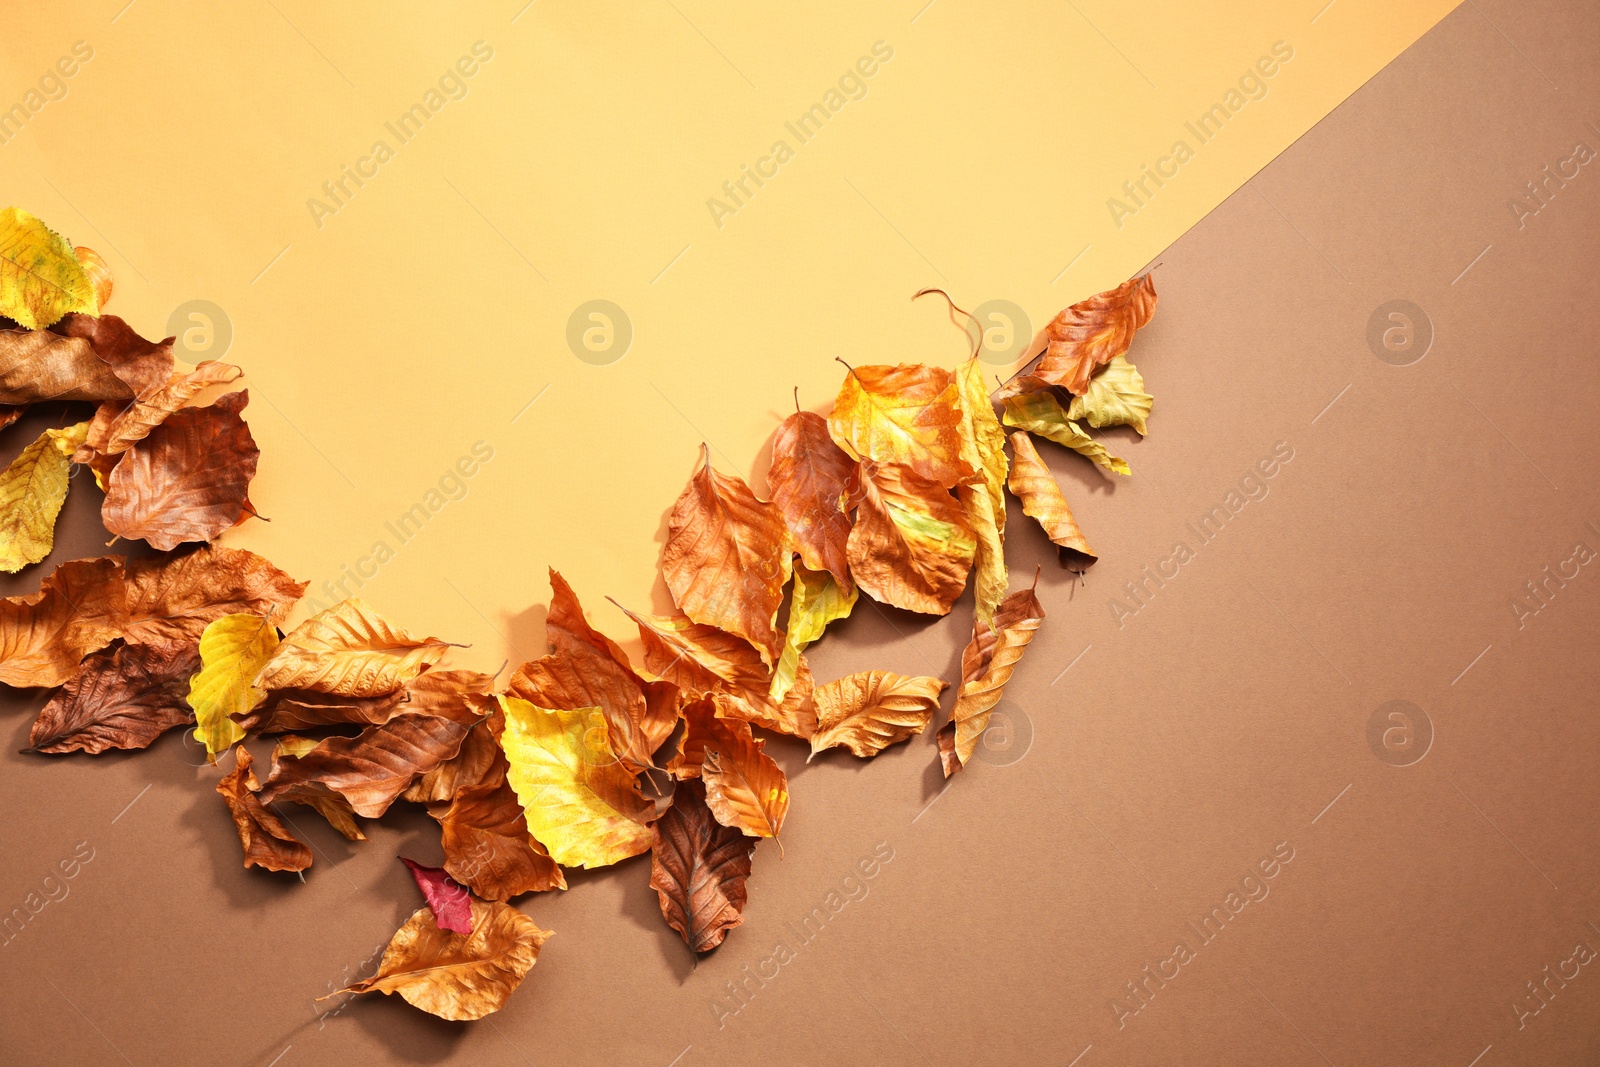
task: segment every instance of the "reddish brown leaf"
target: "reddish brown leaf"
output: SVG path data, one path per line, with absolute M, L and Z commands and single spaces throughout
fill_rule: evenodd
M 334 737 L 322 741 L 303 756 L 288 756 L 275 765 L 264 787 L 263 797 L 267 802 L 318 796 L 330 790 L 343 796 L 357 814 L 370 818 L 381 816 L 414 779 L 456 755 L 469 728 L 468 724 L 432 715 L 401 714 L 382 724 L 370 727 L 356 738 Z
M 1042 624 L 1045 614 L 1033 588 L 1010 594 L 994 615 L 992 627 L 981 620 L 975 620 L 973 637 L 963 653 L 963 682 L 949 721 L 940 730 L 937 738 L 942 769 L 947 778 L 972 760 L 979 741 L 1021 657 Z
M 82 667 L 42 709 L 30 733 L 30 751 L 58 754 L 75 751 L 98 753 L 111 749 L 143 749 L 168 729 L 194 721 L 194 715 L 187 701 L 190 675 L 201 667 L 197 646 L 186 644 L 161 646 L 125 645 L 100 650 L 87 658 Z
M 217 545 L 201 545 L 191 550 L 126 561 L 126 577 L 130 643 L 198 640 L 209 623 L 227 614 L 251 614 L 267 618 L 270 623 L 281 626 L 290 608 L 302 595 L 308 583 L 298 582 L 264 558 L 250 551 Z
M 404 857 L 400 857 L 412 875 L 427 902 L 439 929 L 469 935 L 472 930 L 472 912 L 470 899 L 466 889 L 447 874 L 443 869 L 424 866 Z
M 1013 382 L 1002 392 L 1002 396 L 1034 391 L 1052 385 L 1062 387 L 1075 394 L 1085 394 L 1094 370 L 1128 351 L 1135 332 L 1149 322 L 1156 308 L 1157 298 L 1151 274 L 1145 273 L 1117 287 L 1074 304 L 1060 312 L 1047 328 L 1048 346 L 1042 358 L 1029 374 Z
M 235 747 L 237 768 L 218 782 L 216 789 L 228 806 L 244 851 L 244 867 L 258 866 L 275 871 L 302 871 L 312 864 L 312 854 L 308 846 L 293 836 L 257 795 L 260 786 L 251 770 L 251 756 L 247 749 L 240 745 Z
M 802 411 L 788 417 L 780 426 L 773 440 L 772 462 L 766 479 L 774 502 L 782 513 L 805 565 L 812 570 L 830 572 L 843 590 L 852 588 L 845 547 L 852 523 L 843 503 L 855 475 L 856 466 L 851 457 L 836 445 L 829 433 L 827 421 L 815 412 Z
M 80 462 L 87 462 L 93 454 L 118 455 L 149 435 L 154 428 L 204 390 L 238 380 L 244 374 L 239 367 L 216 361 L 203 361 L 192 369 L 176 371 L 167 382 L 126 404 L 116 401 L 102 402 L 91 422 L 86 440 L 78 458 Z
M 166 380 L 174 367 L 169 344 L 146 342 L 117 317 L 70 314 L 48 330 L 0 329 L 0 404 L 23 405 L 46 400 L 104 401 L 130 399 L 140 390 Z
M 503 759 L 498 738 L 503 728 L 503 717 L 495 701 L 485 703 L 486 717 L 470 727 L 457 754 L 421 776 L 409 786 L 402 796 L 406 800 L 423 803 L 446 802 L 454 799 L 462 789 L 481 784 L 494 784 L 504 776 Z
M 171 349 L 174 338 L 153 342 L 141 337 L 119 317 L 112 315 L 96 316 L 74 313 L 66 316 L 50 328 L 51 332 L 70 339 L 86 341 L 97 358 L 110 366 L 115 374 L 135 396 L 144 395 L 158 388 L 171 377 L 175 364 Z
M 406 690 L 399 690 L 376 697 L 345 697 L 298 689 L 284 689 L 271 692 L 266 702 L 249 712 L 235 717 L 242 726 L 266 734 L 278 734 L 349 725 L 369 726 L 386 722 L 406 709 Z
M 47 577 L 37 593 L 0 600 L 0 683 L 17 687 L 59 685 L 74 674 L 84 656 L 101 648 L 125 633 L 128 623 L 121 557 L 103 557 L 64 563 Z
M 461 788 L 449 804 L 431 804 L 428 812 L 441 823 L 441 842 L 446 856 L 444 870 L 475 893 L 489 900 L 505 900 L 523 893 L 567 888 L 564 874 L 544 847 L 530 835 L 523 807 L 505 778 L 506 764 L 501 755 L 496 772 L 489 775 L 484 783 Z
M 704 785 L 692 780 L 678 784 L 671 806 L 654 822 L 651 885 L 657 891 L 663 916 L 695 953 L 706 953 L 721 944 L 728 931 L 742 924 L 755 842 L 736 829 L 718 824 L 706 802 Z

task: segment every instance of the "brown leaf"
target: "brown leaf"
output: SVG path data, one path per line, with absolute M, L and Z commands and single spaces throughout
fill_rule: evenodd
M 84 448 L 88 454 L 118 455 L 148 436 L 152 430 L 205 389 L 238 380 L 244 372 L 236 366 L 216 361 L 203 361 L 192 369 L 176 371 L 168 381 L 147 395 L 136 398 L 132 403 L 124 405 L 114 402 L 102 403 L 91 423 Z M 79 462 L 87 462 L 91 456 L 80 453 Z
M 46 400 L 102 401 L 131 399 L 141 388 L 166 379 L 174 366 L 168 342 L 155 344 L 137 336 L 119 317 L 70 314 L 48 330 L 0 329 L 0 404 L 23 405 Z
M 1074 304 L 1060 312 L 1047 328 L 1048 346 L 1042 358 L 1029 374 L 1011 383 L 1001 394 L 1006 395 L 1032 391 L 1052 385 L 1064 387 L 1072 393 L 1081 395 L 1087 391 L 1090 378 L 1096 368 L 1127 352 L 1136 331 L 1149 322 L 1156 308 L 1157 298 L 1151 274 L 1145 273 L 1117 287 Z
M 1024 513 L 1037 519 L 1051 541 L 1059 547 L 1063 564 L 1076 561 L 1085 569 L 1099 558 L 1084 538 L 1058 485 L 1040 456 L 1027 432 L 1018 430 L 1011 435 L 1014 459 L 1008 482 L 1011 491 L 1022 502 Z
M 802 653 L 798 658 L 795 678 L 781 703 L 773 703 L 768 690 L 752 691 L 723 686 L 714 691 L 725 698 L 723 714 L 731 718 L 741 719 L 774 731 L 802 739 L 810 739 L 816 728 L 816 711 L 813 699 L 814 681 L 808 661 Z
M 703 696 L 685 703 L 682 709 L 684 728 L 678 744 L 678 751 L 665 767 L 666 771 L 676 779 L 699 778 L 708 747 L 724 750 L 733 750 L 742 747 L 743 740 L 753 737 L 748 721 L 720 715 L 718 710 L 727 708 L 728 698 L 721 696 Z
M 355 819 L 355 814 L 349 803 L 342 795 L 329 791 L 324 791 L 295 798 L 297 802 L 316 811 L 338 832 L 348 840 L 354 841 L 366 839 Z M 286 735 L 279 739 L 272 752 L 272 768 L 274 773 L 283 757 L 302 755 L 314 748 L 318 742 L 315 738 Z
M 651 885 L 657 892 L 663 917 L 696 954 L 708 952 L 720 945 L 730 930 L 742 924 L 747 895 L 746 882 L 751 872 L 754 843 L 738 830 L 717 824 L 706 802 L 704 785 L 691 779 L 678 785 L 671 806 L 654 822 Z
M 822 686 L 815 692 L 818 726 L 811 739 L 812 756 L 830 747 L 843 746 L 862 759 L 873 756 L 885 748 L 922 732 L 931 720 L 946 682 L 934 677 L 910 677 L 880 670 L 857 672 Z
M 259 785 L 252 770 L 250 753 L 241 745 L 235 747 L 237 762 L 235 770 L 221 779 L 215 787 L 228 806 L 244 851 L 244 867 L 256 866 L 275 871 L 302 871 L 312 864 L 312 854 L 308 846 L 293 836 L 273 813 L 267 810 L 257 792 Z
M 910 468 L 892 464 L 862 463 L 862 497 L 855 526 L 849 535 L 848 550 L 852 573 L 862 589 L 881 602 L 912 611 L 942 615 L 948 613 L 964 589 L 976 548 L 976 537 L 956 500 L 940 484 L 921 477 Z
M 143 749 L 168 729 L 194 721 L 187 700 L 190 675 L 200 668 L 198 648 L 191 645 L 120 645 L 91 654 L 80 669 L 42 709 L 30 732 L 30 751 L 52 753 L 78 751 L 98 753 L 111 749 Z
M 942 767 L 947 778 L 971 761 L 979 739 L 988 725 L 993 709 L 999 702 L 1018 662 L 1042 623 L 1045 613 L 1032 588 L 1010 594 L 997 610 L 991 627 L 975 619 L 973 638 L 963 653 L 963 681 L 951 718 L 939 732 L 938 739 Z
M 244 728 L 266 734 L 278 734 L 348 725 L 370 726 L 386 722 L 406 709 L 406 690 L 400 689 L 377 697 L 343 697 L 299 689 L 285 689 L 272 692 L 266 702 L 244 715 L 234 717 Z
M 830 572 L 843 590 L 853 588 L 845 549 L 852 522 L 843 504 L 855 476 L 856 464 L 831 438 L 825 418 L 813 412 L 802 411 L 790 416 L 781 424 L 773 440 L 771 465 L 766 479 L 774 502 L 782 513 L 805 565 L 812 570 Z
M 146 541 L 159 550 L 169 550 L 187 541 L 209 541 L 254 513 L 248 497 L 248 486 L 255 473 L 259 452 L 248 427 L 239 414 L 248 402 L 248 390 L 223 396 L 210 406 L 184 409 L 174 413 L 126 452 L 110 475 L 101 515 L 108 530 L 121 537 Z
M 788 809 L 789 801 L 786 776 L 780 767 L 762 751 L 765 741 L 753 739 L 748 743 L 728 750 L 708 746 L 700 777 L 706 784 L 708 806 L 723 825 L 736 827 L 748 836 L 777 838 Z
M 827 425 L 834 440 L 854 458 L 908 467 L 922 479 L 949 488 L 975 475 L 973 469 L 961 458 L 957 388 L 947 370 L 920 365 L 858 367 L 848 372 Z
M 357 814 L 370 818 L 381 816 L 414 779 L 456 755 L 470 727 L 464 723 L 432 715 L 401 714 L 382 724 L 370 727 L 356 738 L 334 737 L 323 740 L 303 756 L 288 756 L 277 762 L 264 786 L 263 798 L 269 803 L 282 799 L 299 800 L 332 791 L 343 796 Z
M 61 685 L 76 672 L 83 657 L 123 635 L 128 623 L 121 557 L 105 557 L 64 563 L 47 577 L 36 594 L 0 599 L 0 683 L 17 687 Z
M 668 518 L 668 533 L 662 556 L 662 572 L 676 605 L 689 618 L 747 639 L 758 651 L 769 668 L 775 661 L 782 646 L 782 634 L 776 627 L 776 618 L 789 575 L 793 548 L 782 513 L 775 504 L 759 501 L 741 478 L 721 474 L 711 469 L 707 447 L 702 444 L 700 468 L 679 497 Z
M 50 328 L 51 332 L 70 339 L 86 341 L 97 358 L 109 365 L 134 396 L 145 395 L 171 378 L 176 362 L 171 351 L 173 338 L 152 342 L 142 337 L 116 315 L 68 314 Z
M 447 802 L 455 798 L 462 789 L 485 784 L 491 785 L 504 776 L 503 758 L 498 738 L 503 728 L 503 717 L 496 702 L 490 701 L 484 705 L 487 717 L 470 727 L 456 756 L 443 762 L 414 781 L 402 795 L 405 800 L 423 803 Z
M 480 896 L 492 900 L 505 900 L 523 893 L 567 888 L 564 874 L 545 849 L 529 832 L 523 807 L 506 779 L 505 757 L 499 756 L 499 767 L 480 784 L 460 788 L 449 804 L 429 804 L 429 813 L 441 823 L 441 841 L 446 858 L 443 869 Z
M 308 583 L 298 582 L 264 558 L 250 551 L 217 545 L 201 545 L 191 550 L 148 558 L 129 559 L 126 564 L 127 607 L 130 619 L 128 641 L 151 643 L 199 639 L 209 622 L 228 614 L 253 614 L 266 618 L 274 625 L 281 625 L 291 607 L 302 595 Z
M 429 908 L 418 909 L 390 941 L 376 975 L 339 992 L 358 993 L 373 991 L 398 994 L 414 1007 L 452 1021 L 476 1020 L 499 1010 L 535 962 L 543 944 L 551 935 L 515 908 L 502 902 L 472 901 L 472 934 L 460 934 L 439 929 Z
M 351 597 L 302 622 L 286 636 L 262 674 L 259 684 L 269 689 L 292 687 L 359 697 L 379 696 L 393 691 L 440 660 L 449 644 L 436 638 L 417 638 L 390 624 L 361 599 Z

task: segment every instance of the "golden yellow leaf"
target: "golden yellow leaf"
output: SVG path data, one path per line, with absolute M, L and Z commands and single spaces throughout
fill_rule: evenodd
M 98 305 L 102 309 L 110 300 L 114 287 L 114 278 L 113 273 L 103 257 L 93 249 L 86 246 L 75 246 L 73 250 L 79 263 L 95 292 Z
M 38 330 L 50 326 L 68 313 L 77 312 L 99 315 L 99 305 L 94 284 L 81 266 L 69 243 L 28 212 L 12 207 L 0 211 L 0 316 L 8 317 L 30 330 Z
M 52 551 L 55 522 L 67 495 L 70 483 L 71 456 L 83 439 L 89 423 L 80 423 L 64 429 L 48 429 L 25 448 L 0 475 L 0 571 L 14 573 L 27 565 L 44 559 Z
M 756 739 L 747 730 L 708 740 L 700 773 L 706 789 L 706 803 L 720 824 L 739 829 L 747 836 L 777 838 L 789 806 L 788 779 L 782 769 L 763 751 L 764 741 Z
M 1007 597 L 995 614 L 992 626 L 975 619 L 974 634 L 963 655 L 963 682 L 950 720 L 939 732 L 938 740 L 944 774 L 948 778 L 972 759 L 979 739 L 988 725 L 994 708 L 999 702 L 1019 660 L 1042 623 L 1045 613 L 1033 589 L 1029 587 Z
M 648 850 L 653 842 L 649 826 L 655 809 L 638 794 L 636 782 L 611 752 L 605 720 L 598 708 L 575 711 L 542 709 L 521 698 L 500 696 L 506 726 L 501 741 L 509 766 L 508 779 L 525 811 L 529 831 L 561 866 L 601 867 Z
M 935 677 L 910 677 L 878 669 L 856 673 L 823 685 L 815 691 L 819 726 L 811 739 L 812 756 L 832 747 L 845 746 L 858 757 L 869 757 L 924 730 L 938 706 L 940 695 L 948 683 Z
M 349 598 L 302 622 L 284 638 L 256 681 L 265 689 L 300 688 L 351 696 L 378 696 L 391 692 L 438 661 L 450 645 L 436 638 L 417 638 L 387 622 L 360 598 Z
M 978 474 L 979 478 L 962 483 L 956 487 L 957 496 L 977 539 L 974 561 L 976 612 L 980 618 L 990 618 L 1007 591 L 1008 577 L 1003 548 L 1006 514 L 1004 492 L 1008 466 L 1004 450 L 1005 437 L 983 379 L 980 361 L 974 356 L 955 370 L 962 415 L 960 424 L 962 457 Z
M 1057 483 L 1040 457 L 1027 433 L 1019 430 L 1011 435 L 1014 459 L 1008 486 L 1022 503 L 1025 514 L 1037 519 L 1051 541 L 1060 547 L 1063 562 L 1081 562 L 1085 568 L 1097 561 L 1097 555 L 1089 546 L 1074 519 L 1069 506 Z
M 1143 379 L 1135 367 L 1119 354 L 1089 380 L 1087 392 L 1072 398 L 1067 417 L 1074 420 L 1083 419 L 1096 428 L 1118 425 L 1130 425 L 1143 436 L 1146 432 L 1146 421 L 1153 407 L 1153 397 L 1144 392 Z
M 947 614 L 965 587 L 976 547 L 975 536 L 956 500 L 943 487 L 898 464 L 861 463 L 862 497 L 856 522 L 846 543 L 850 566 L 858 585 L 876 600 L 908 610 L 939 615 Z
M 1006 426 L 1026 430 L 1047 438 L 1085 456 L 1100 466 L 1117 474 L 1130 475 L 1131 469 L 1125 460 L 1112 454 L 1097 440 L 1088 435 L 1079 425 L 1071 420 L 1054 395 L 1047 391 L 1005 398 L 1003 420 Z
M 973 475 L 973 470 L 962 458 L 956 385 L 944 369 L 919 365 L 867 366 L 848 371 L 827 425 L 835 441 L 856 459 L 904 465 L 925 479 L 949 488 Z
M 473 898 L 471 902 L 471 934 L 441 930 L 430 907 L 419 908 L 391 939 L 376 974 L 339 991 L 343 993 L 396 993 L 413 1006 L 447 1020 L 471 1022 L 500 1009 L 537 960 L 540 949 L 553 932 L 543 930 L 512 905 Z
M 859 595 L 853 584 L 846 592 L 828 571 L 815 571 L 803 565 L 795 566 L 788 625 L 782 653 L 775 670 L 769 690 L 771 701 L 782 702 L 794 685 L 804 649 L 819 639 L 830 622 L 849 616 Z
M 277 630 L 266 618 L 245 613 L 223 615 L 207 625 L 200 639 L 201 670 L 191 678 L 188 700 L 196 715 L 195 738 L 204 744 L 211 760 L 246 736 L 246 730 L 229 716 L 247 714 L 265 699 L 267 691 L 252 684 L 279 646 Z

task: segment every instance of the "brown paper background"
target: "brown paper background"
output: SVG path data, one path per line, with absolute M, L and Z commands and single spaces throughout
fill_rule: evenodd
M 6 697 L 0 909 L 20 904 L 53 864 L 87 840 L 95 857 L 0 953 L 0 1061 L 22 1064 L 600 1063 L 725 1064 L 1587 1064 L 1600 1059 L 1600 966 L 1585 966 L 1520 1027 L 1513 1004 L 1582 942 L 1598 947 L 1594 647 L 1600 562 L 1590 562 L 1520 625 L 1510 601 L 1581 541 L 1600 551 L 1596 494 L 1599 309 L 1594 298 L 1600 175 L 1591 162 L 1520 229 L 1506 201 L 1582 141 L 1593 147 L 1600 15 L 1579 0 L 1481 0 L 1460 8 L 1160 257 L 1160 310 L 1131 353 L 1158 400 L 1148 440 L 1113 431 L 1137 475 L 1114 484 L 1052 446 L 1042 446 L 1103 560 L 1075 586 L 1016 508 L 1008 551 L 1019 578 L 1038 566 L 1049 619 L 1009 691 L 1010 739 L 996 734 L 983 759 L 942 792 L 930 735 L 866 763 L 836 754 L 805 766 L 800 746 L 773 741 L 794 788 L 784 854 L 758 849 L 746 924 L 697 968 L 659 916 L 644 861 L 571 877 L 572 890 L 521 902 L 555 937 L 506 1011 L 472 1027 L 440 1023 L 391 998 L 312 1003 L 347 980 L 418 903 L 396 853 L 436 861 L 436 827 L 420 812 L 387 817 L 356 847 L 292 809 L 319 856 L 306 882 L 241 870 L 229 821 L 195 747 L 171 735 L 147 753 L 53 760 L 16 755 L 40 699 Z M 966 603 L 941 623 L 863 607 L 814 651 L 819 679 L 869 667 L 953 676 L 969 615 Z M 1280 441 L 1294 458 L 1120 628 L 1107 603 L 1157 562 Z M 1366 343 L 1373 309 L 1399 298 L 1424 308 L 1434 334 L 1425 358 L 1406 367 L 1380 361 Z M 1368 720 L 1390 699 L 1420 705 L 1434 735 L 1421 761 L 1394 767 L 1368 747 Z M 1189 928 L 1282 842 L 1294 856 L 1210 945 Z M 1182 937 L 1196 957 L 1119 1028 L 1111 1003 Z M 828 902 L 877 845 L 894 855 L 806 944 L 790 925 Z M 781 940 L 794 954 L 720 1025 L 710 1002 L 761 965 Z M 69 500 L 61 558 L 91 554 L 101 538 L 90 493 Z

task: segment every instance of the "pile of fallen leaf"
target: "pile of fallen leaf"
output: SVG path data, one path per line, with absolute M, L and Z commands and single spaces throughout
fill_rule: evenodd
M 1117 474 L 1129 468 L 1085 429 L 1127 424 L 1143 435 L 1152 400 L 1125 353 L 1157 303 L 1148 274 L 1066 309 L 1050 324 L 1044 353 L 1001 390 L 998 419 L 976 353 L 953 371 L 922 365 L 849 367 L 829 416 L 799 410 L 777 428 L 765 502 L 742 480 L 701 463 L 671 511 L 661 570 L 680 615 L 636 614 L 643 664 L 590 625 L 574 592 L 552 568 L 546 656 L 519 666 L 501 687 L 491 675 L 439 666 L 452 644 L 402 630 L 353 598 L 281 630 L 305 587 L 260 556 L 209 542 L 254 514 L 247 494 L 259 455 L 242 415 L 241 369 L 217 361 L 188 366 L 102 309 L 113 283 L 104 262 L 13 207 L 0 215 L 0 426 L 44 400 L 96 405 L 84 421 L 47 430 L 0 474 L 0 568 L 13 572 L 50 554 L 55 522 L 77 466 L 93 472 L 108 532 L 157 550 L 147 558 L 106 557 L 62 563 L 32 595 L 0 600 L 0 684 L 56 689 L 32 726 L 30 752 L 55 754 L 145 748 L 167 729 L 189 726 L 215 763 L 233 752 L 234 768 L 217 782 L 249 867 L 302 872 L 314 857 L 279 818 L 284 803 L 308 806 L 350 840 L 398 801 L 422 804 L 441 827 L 442 868 L 408 864 L 426 901 L 393 937 L 375 975 L 341 992 L 385 991 L 445 1019 L 472 1020 L 497 1010 L 526 975 L 549 934 L 507 901 L 522 894 L 566 888 L 562 867 L 602 867 L 648 852 L 663 917 L 696 954 L 713 950 L 742 919 L 756 841 L 779 836 L 790 807 L 786 775 L 764 749 L 769 732 L 867 759 L 929 727 L 947 682 L 872 669 L 816 685 L 804 651 L 865 595 L 908 612 L 948 615 L 975 571 L 975 620 L 952 713 L 936 735 L 946 777 L 970 762 L 1007 683 L 1045 615 L 1032 587 L 1011 593 L 1003 549 L 1008 488 L 1075 570 L 1096 560 L 1029 434 L 1049 438 Z M 253 734 L 276 739 L 264 779 L 242 741 Z

